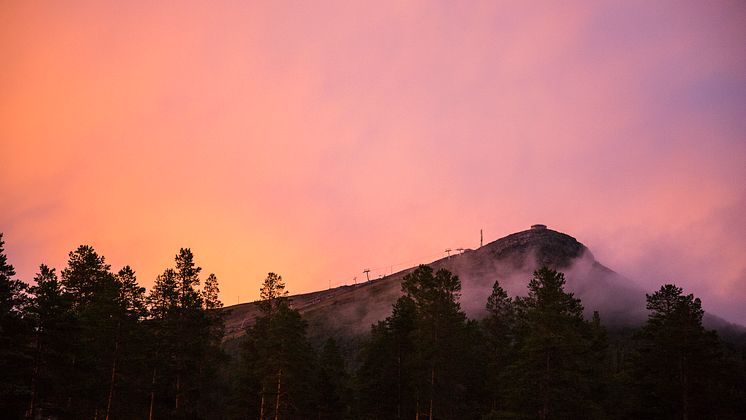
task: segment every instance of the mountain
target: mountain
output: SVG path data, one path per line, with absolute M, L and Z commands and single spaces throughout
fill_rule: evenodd
M 444 268 L 458 275 L 462 283 L 461 306 L 470 318 L 481 318 L 486 302 L 495 280 L 499 280 L 503 288 L 513 296 L 526 294 L 527 284 L 534 270 L 544 265 L 565 273 L 568 289 L 581 299 L 587 316 L 598 310 L 604 324 L 611 327 L 631 327 L 640 325 L 646 319 L 645 298 L 646 291 L 628 279 L 599 263 L 588 248 L 569 235 L 549 229 L 542 225 L 533 225 L 531 229 L 509 235 L 473 250 L 465 250 L 459 254 L 437 260 L 429 264 L 435 270 Z M 401 294 L 401 279 L 416 268 L 413 267 L 382 278 L 359 284 L 292 296 L 292 304 L 309 323 L 309 336 L 317 341 L 329 336 L 344 337 L 357 336 L 368 332 L 372 324 L 390 315 L 392 305 Z M 245 327 L 251 324 L 259 312 L 255 303 L 245 303 L 225 308 L 230 311 L 226 319 L 226 332 L 228 339 L 242 335 Z M 730 335 L 742 335 L 746 330 L 742 327 L 706 313 L 705 325 Z

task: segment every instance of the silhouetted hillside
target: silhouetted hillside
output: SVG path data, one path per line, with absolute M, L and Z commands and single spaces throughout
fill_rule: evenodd
M 633 282 L 596 261 L 590 250 L 571 236 L 547 228 L 542 225 L 536 225 L 530 229 L 512 234 L 475 249 L 434 261 L 429 264 L 434 269 L 445 268 L 460 277 L 462 284 L 461 306 L 470 318 L 482 318 L 485 304 L 495 280 L 499 280 L 503 288 L 511 295 L 524 295 L 533 271 L 543 265 L 565 273 L 568 289 L 581 299 L 587 316 L 598 310 L 605 325 L 612 327 L 639 326 L 647 316 L 645 308 L 645 291 Z M 293 307 L 297 308 L 309 324 L 309 332 L 312 340 L 329 336 L 350 337 L 369 332 L 370 325 L 390 315 L 392 305 L 401 294 L 401 279 L 416 267 L 412 267 L 385 277 L 353 286 L 344 286 L 328 290 L 291 296 Z M 227 338 L 241 336 L 246 326 L 251 324 L 258 312 L 254 302 L 227 307 L 231 312 L 226 321 Z M 707 326 L 724 332 L 731 337 L 744 333 L 744 328 L 707 313 L 704 321 Z

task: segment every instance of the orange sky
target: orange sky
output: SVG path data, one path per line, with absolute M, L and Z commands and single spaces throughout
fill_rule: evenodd
M 167 6 L 141 2 L 9 2 L 0 3 L 0 231 L 5 232 L 6 250 L 20 277 L 29 281 L 41 261 L 63 269 L 69 251 L 82 243 L 92 244 L 116 268 L 130 263 L 146 287 L 172 260 L 179 247 L 191 246 L 204 270 L 219 275 L 224 303 L 254 299 L 266 271 L 282 273 L 293 293 L 364 279 L 363 268 L 383 268 L 372 275 L 437 258 L 446 247 L 477 247 L 480 227 L 489 241 L 540 222 L 570 234 L 589 246 L 601 261 L 651 289 L 671 280 L 704 298 L 705 308 L 746 324 L 746 7 L 743 2 L 562 2 L 534 3 L 468 2 L 183 2 Z

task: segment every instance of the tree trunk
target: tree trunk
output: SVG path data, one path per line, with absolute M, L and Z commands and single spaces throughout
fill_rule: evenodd
M 116 379 L 116 374 L 118 353 L 120 342 L 121 321 L 118 321 L 117 326 L 117 331 L 115 337 L 115 349 L 114 349 L 110 384 L 107 404 L 106 415 L 106 420 L 109 420 L 110 416 L 115 383 Z
M 265 393 L 264 386 L 262 386 L 261 394 L 260 409 L 260 416 L 259 420 L 264 420 L 264 413 L 265 397 Z
M 42 349 L 41 337 L 39 332 L 37 332 L 36 349 L 36 354 L 34 362 L 34 367 L 32 381 L 32 395 L 29 408 L 27 414 L 26 418 L 33 418 L 35 409 L 37 396 L 38 392 L 38 380 L 40 369 L 40 361 L 41 357 Z
M 70 409 L 72 405 L 72 394 L 68 392 L 66 406 L 67 404 L 67 409 Z M 76 355 L 74 353 L 72 360 L 72 370 L 75 375 L 75 371 L 77 359 Z
M 151 386 L 150 401 L 149 416 L 149 420 L 153 420 L 154 410 L 154 400 L 155 394 L 156 378 L 157 368 L 158 367 L 154 366 L 153 371 Z M 156 357 L 156 362 L 157 360 L 157 355 Z
M 688 384 L 686 373 L 684 368 L 685 356 L 679 356 L 679 371 L 681 392 L 682 414 L 682 420 L 688 420 L 689 417 L 688 414 L 689 409 L 688 404 L 688 394 L 687 390 Z
M 545 372 L 544 377 L 542 381 L 542 408 L 540 414 L 540 420 L 545 420 L 548 418 L 549 404 L 548 390 L 549 384 L 548 385 L 549 380 L 550 358 L 550 352 L 546 350 L 546 359 Z
M 278 369 L 277 382 L 277 391 L 275 407 L 275 415 L 274 420 L 279 420 L 280 397 L 281 391 L 281 390 L 282 369 Z
M 178 410 L 179 409 L 180 397 L 180 391 L 181 387 L 180 378 L 180 373 L 177 372 L 176 379 L 176 386 L 175 405 L 175 409 Z
M 401 351 L 399 351 L 397 355 L 397 419 L 401 419 L 401 402 L 402 398 L 401 383 L 402 380 L 401 375 Z
M 431 420 L 433 419 L 433 405 L 435 390 L 435 369 L 434 365 L 432 366 L 431 367 L 431 386 L 429 410 L 429 415 L 428 419 Z

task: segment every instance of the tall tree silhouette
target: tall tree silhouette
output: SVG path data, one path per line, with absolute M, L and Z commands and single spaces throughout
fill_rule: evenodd
M 260 303 L 261 314 L 252 326 L 247 329 L 247 335 L 244 345 L 244 360 L 256 385 L 253 389 L 258 389 L 259 396 L 248 395 L 247 399 L 259 398 L 257 415 L 260 419 L 305 418 L 313 411 L 312 407 L 311 376 L 313 372 L 313 350 L 306 338 L 307 323 L 302 319 L 300 313 L 289 306 L 282 277 L 270 272 L 260 290 L 263 299 Z
M 456 368 L 455 355 L 461 358 L 467 358 L 470 349 L 464 345 L 467 340 L 466 317 L 460 307 L 459 301 L 461 286 L 459 278 L 445 269 L 441 269 L 434 273 L 430 266 L 421 265 L 413 272 L 405 276 L 402 282 L 402 292 L 413 301 L 417 316 L 414 334 L 418 361 L 421 369 L 418 381 L 418 413 L 422 412 L 430 418 L 439 417 L 454 418 L 460 409 L 456 406 L 464 377 L 464 372 Z
M 721 379 L 727 375 L 723 370 L 722 355 L 716 332 L 705 330 L 702 324 L 703 311 L 700 300 L 691 294 L 684 295 L 682 289 L 672 284 L 666 284 L 653 294 L 647 296 L 647 308 L 650 312 L 647 322 L 635 337 L 638 347 L 638 356 L 635 360 L 635 373 L 641 397 L 642 416 L 660 418 L 685 419 L 716 417 L 729 418 L 720 410 L 723 391 Z
M 318 417 L 320 419 L 337 419 L 349 417 L 348 408 L 348 396 L 350 391 L 348 385 L 348 376 L 345 367 L 345 363 L 335 339 L 329 338 L 324 344 L 319 355 L 316 377 Z
M 485 355 L 487 361 L 489 398 L 490 398 L 490 409 L 497 412 L 503 409 L 504 401 L 500 401 L 504 392 L 503 382 L 506 380 L 505 376 L 507 367 L 513 362 L 514 354 L 516 319 L 516 309 L 513 301 L 500 285 L 499 281 L 495 281 L 493 288 L 486 305 L 487 315 L 483 321 L 486 348 Z
M 9 413 L 9 415 L 22 415 L 25 405 L 31 392 L 28 379 L 30 357 L 27 348 L 29 334 L 29 326 L 24 316 L 25 307 L 27 303 L 26 284 L 15 278 L 16 273 L 13 266 L 8 263 L 4 248 L 3 234 L 0 232 L 0 372 L 4 372 L 0 376 L 0 411 Z
M 365 350 L 363 365 L 357 374 L 363 391 L 361 404 L 363 415 L 369 418 L 389 417 L 394 418 L 422 417 L 435 418 L 454 418 L 474 416 L 475 401 L 479 399 L 476 387 L 482 385 L 483 374 L 474 369 L 477 365 L 476 351 L 479 334 L 476 323 L 467 323 L 458 301 L 461 286 L 459 278 L 443 268 L 434 273 L 431 267 L 423 265 L 404 277 L 402 284 L 403 297 L 394 304 L 392 316 L 372 327 L 371 340 Z
M 99 255 L 91 246 L 82 245 L 69 254 L 68 266 L 62 271 L 62 283 L 71 302 L 77 328 L 72 352 L 73 378 L 72 386 L 68 388 L 68 410 L 78 416 L 102 416 L 106 412 L 108 389 L 106 385 L 110 383 L 112 355 L 116 340 L 119 286 L 104 257 Z
M 370 336 L 362 351 L 363 363 L 357 373 L 360 391 L 361 415 L 365 418 L 411 418 L 416 416 L 417 396 L 415 389 L 416 364 L 415 341 L 414 332 L 416 328 L 417 315 L 414 301 L 406 296 L 401 296 L 393 306 L 392 315 L 372 326 Z
M 58 384 L 69 380 L 72 356 L 70 352 L 72 347 L 71 338 L 73 323 L 70 301 L 64 292 L 55 270 L 42 263 L 34 279 L 36 284 L 28 289 L 31 298 L 28 310 L 28 316 L 34 326 L 34 335 L 33 339 L 34 355 L 32 382 L 32 392 L 26 417 L 34 418 L 38 415 L 61 416 L 64 412 L 65 396 Z
M 221 353 L 219 346 L 223 332 L 221 315 L 215 311 L 222 305 L 217 297 L 217 277 L 211 276 L 207 290 L 199 290 L 201 268 L 195 263 L 192 251 L 188 248 L 181 248 L 175 258 L 175 267 L 166 269 L 157 279 L 147 299 L 150 310 L 149 328 L 154 337 L 152 351 L 155 356 L 151 362 L 150 409 L 150 417 L 157 417 L 160 411 L 171 417 L 186 418 L 204 417 L 210 400 L 212 382 L 207 380 L 221 359 L 216 353 Z M 205 301 L 205 295 L 210 299 L 209 303 Z
M 117 390 L 117 385 L 123 382 L 125 386 L 121 387 L 125 398 L 142 398 L 141 392 L 130 392 L 141 387 L 143 380 L 140 374 L 142 369 L 141 349 L 145 346 L 142 340 L 143 327 L 141 322 L 146 314 L 145 299 L 145 288 L 138 284 L 134 270 L 129 266 L 125 266 L 114 276 L 118 292 L 114 302 L 116 302 L 114 343 L 110 358 L 110 374 L 105 418 L 109 420 L 114 414 L 115 394 Z M 130 404 L 124 404 L 119 411 L 125 410 Z M 131 411 L 128 415 L 135 415 Z
M 593 418 L 599 416 L 601 411 L 600 404 L 592 399 L 592 389 L 597 383 L 591 373 L 595 371 L 592 364 L 598 359 L 591 356 L 594 349 L 591 324 L 583 319 L 583 307 L 579 299 L 564 290 L 565 281 L 563 273 L 544 267 L 535 272 L 528 286 L 528 296 L 516 298 L 515 305 L 517 315 L 515 360 L 508 368 L 506 385 L 508 385 L 507 401 L 512 409 L 519 414 L 545 419 L 552 418 Z

